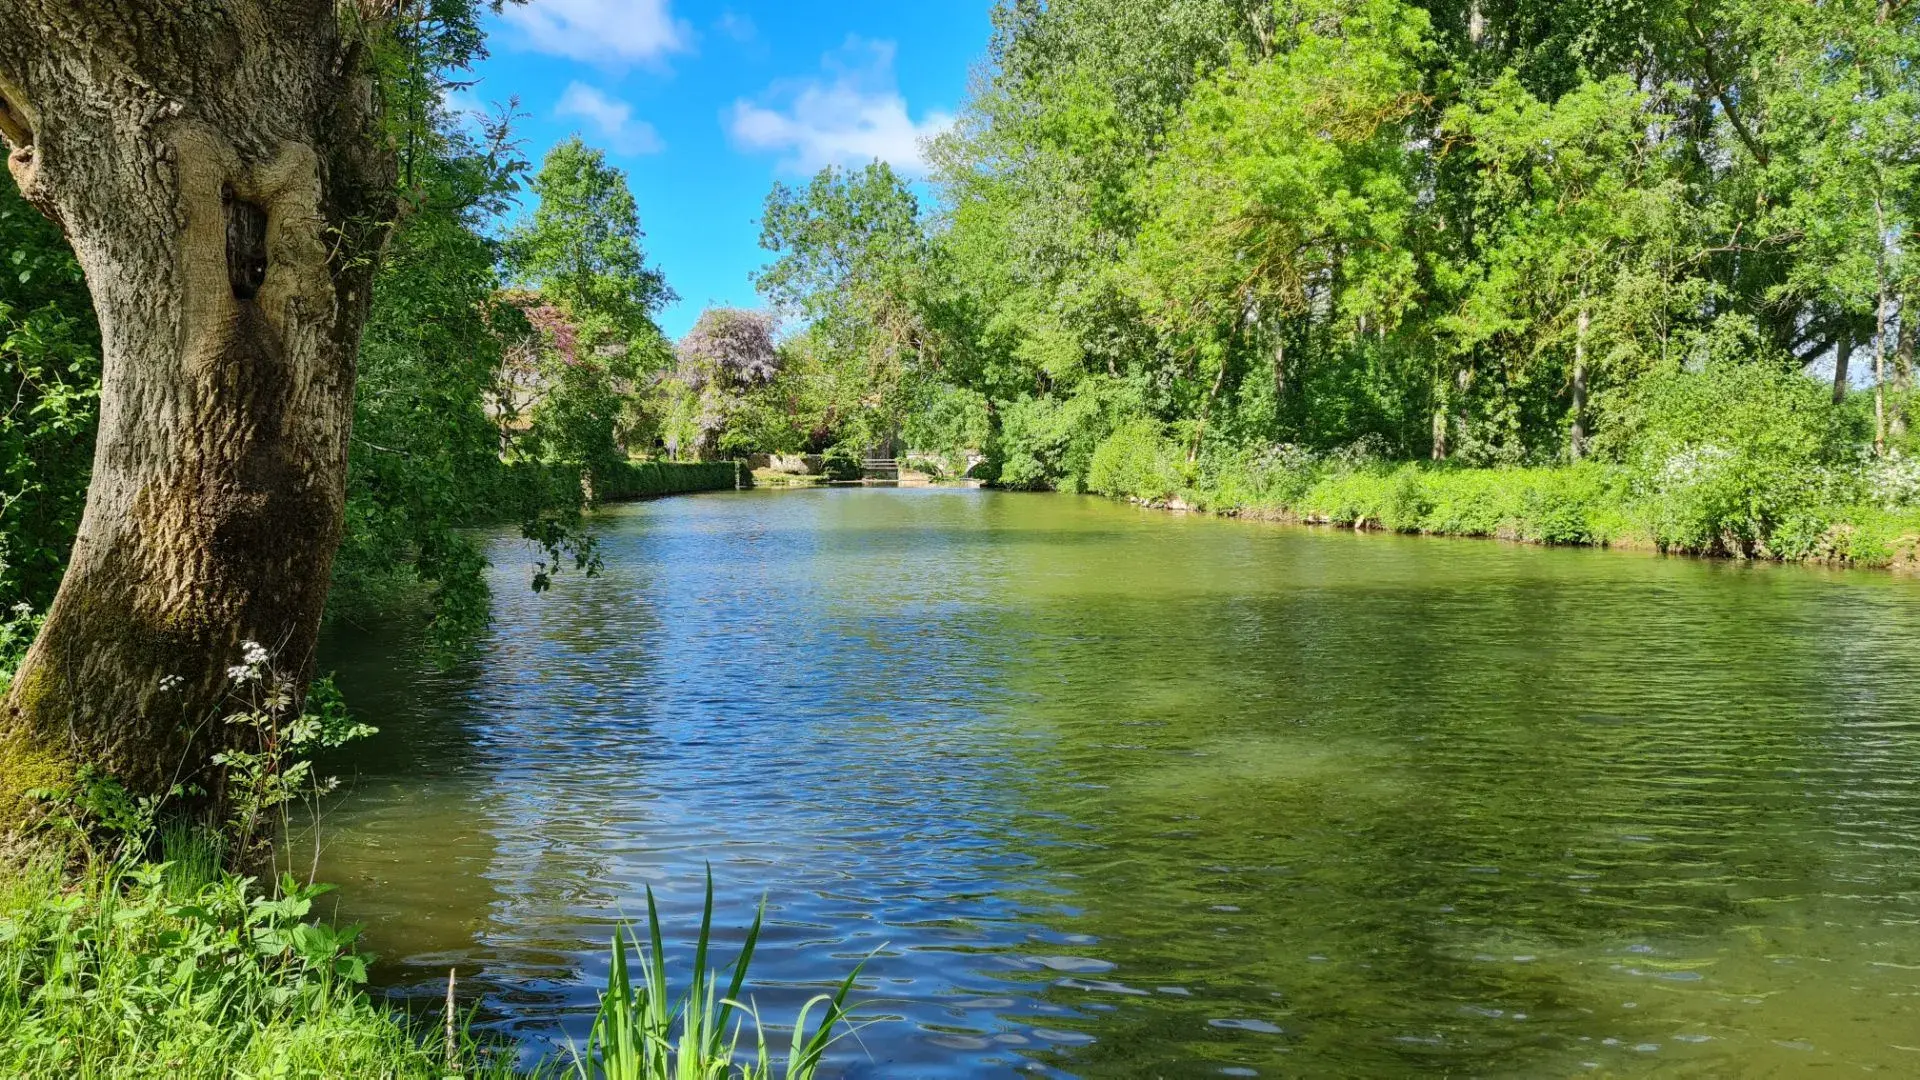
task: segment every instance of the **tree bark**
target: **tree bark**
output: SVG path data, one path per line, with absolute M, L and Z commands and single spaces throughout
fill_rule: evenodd
M 1584 306 L 1577 314 L 1574 367 L 1572 374 L 1572 408 L 1573 418 L 1569 446 L 1571 460 L 1577 463 L 1585 457 L 1587 440 L 1586 417 L 1588 393 L 1587 338 L 1590 327 L 1590 312 Z
M 1272 355 L 1272 377 L 1276 406 L 1276 417 L 1280 414 L 1285 401 L 1288 387 L 1286 371 L 1286 355 L 1284 333 L 1277 338 Z
M 1832 390 L 1832 400 L 1835 405 L 1843 404 L 1848 394 L 1849 384 L 1848 378 L 1851 353 L 1853 347 L 1852 332 L 1850 328 L 1842 331 L 1835 350 L 1835 367 Z
M 1877 456 L 1885 456 L 1887 448 L 1888 421 L 1886 395 L 1886 343 L 1888 331 L 1888 314 L 1887 289 L 1883 280 L 1878 297 L 1876 315 L 1876 334 L 1874 364 L 1875 372 L 1875 451 Z
M 103 338 L 103 382 L 94 471 L 71 562 L 42 632 L 18 672 L 0 716 L 0 827 L 23 816 L 28 789 L 60 786 L 85 766 L 110 774 L 137 792 L 159 792 L 199 771 L 227 735 L 218 720 L 242 641 L 264 644 L 304 686 L 341 525 L 356 356 L 376 257 L 393 213 L 392 156 L 382 142 L 357 14 L 332 0 L 0 0 L 0 131 L 12 148 L 8 164 L 24 195 L 63 228 L 87 277 Z
M 1885 456 L 1887 447 L 1886 346 L 1888 330 L 1888 279 L 1886 253 L 1887 240 L 1883 199 L 1875 195 L 1876 231 L 1880 244 L 1879 257 L 1877 261 L 1877 286 L 1874 366 L 1875 384 L 1875 452 L 1877 456 Z
M 1899 311 L 1897 337 L 1894 358 L 1894 383 L 1897 396 L 1889 422 L 1891 437 L 1902 440 L 1907 436 L 1909 428 L 1908 412 L 1910 395 L 1914 385 L 1913 372 L 1916 344 L 1920 339 L 1920 324 L 1913 319 L 1909 308 L 1911 296 L 1903 291 L 1899 299 Z

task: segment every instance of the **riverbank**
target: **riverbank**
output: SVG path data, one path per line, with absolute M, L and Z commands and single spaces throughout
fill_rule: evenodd
M 590 482 L 595 502 L 631 501 L 670 495 L 737 489 L 742 471 L 734 461 L 684 463 L 656 461 L 630 461 L 593 469 Z M 533 462 L 518 462 L 505 466 L 501 497 L 495 506 L 517 508 L 558 503 L 558 495 L 568 490 L 578 490 L 583 480 L 580 467 Z
M 203 829 L 168 829 L 161 837 L 156 861 L 48 846 L 15 851 L 0 879 L 0 1076 L 85 1076 L 102 1080 L 379 1077 L 385 1080 L 603 1080 L 672 1075 L 771 1077 L 774 1060 L 758 1015 L 737 1006 L 760 927 L 757 919 L 734 963 L 686 972 L 689 986 L 669 992 L 657 911 L 647 903 L 651 940 L 614 934 L 610 973 L 590 1035 L 583 1045 L 522 1065 L 522 1047 L 473 1035 L 474 1002 L 464 999 L 453 970 L 439 1014 L 415 1013 L 374 997 L 365 986 L 373 957 L 359 949 L 360 926 L 333 924 L 320 916 L 332 886 L 304 883 L 285 872 L 271 885 L 221 867 L 223 844 Z M 791 1080 L 810 1080 L 843 1024 L 858 967 L 832 993 L 817 995 L 799 1015 L 781 1074 Z M 696 965 L 704 963 L 713 937 L 711 883 L 706 918 L 699 928 Z M 630 977 L 630 951 L 639 953 L 637 977 Z M 731 975 L 721 998 L 713 981 Z
M 1902 460 L 1864 464 L 1860 469 L 1810 471 L 1795 475 L 1741 469 L 1708 459 L 1657 471 L 1596 462 L 1556 467 L 1467 468 L 1443 464 L 1288 460 L 1276 455 L 1199 473 L 1187 482 L 1163 460 L 1095 459 L 1088 485 L 1092 491 L 1146 505 L 1260 519 L 1421 535 L 1494 538 L 1526 543 L 1654 550 L 1668 553 L 1823 564 L 1920 572 L 1920 507 L 1912 501 L 1911 464 Z
M 197 841 L 168 842 L 159 862 L 87 860 L 78 872 L 58 852 L 35 852 L 0 875 L 0 1071 L 9 1076 L 167 1077 L 172 1078 L 373 1076 L 393 1078 L 510 1077 L 510 1057 L 489 1054 L 458 1025 L 433 1026 L 376 1001 L 363 989 L 368 958 L 356 951 L 357 927 L 335 928 L 312 916 L 326 889 L 285 881 L 277 891 L 221 870 L 216 849 Z

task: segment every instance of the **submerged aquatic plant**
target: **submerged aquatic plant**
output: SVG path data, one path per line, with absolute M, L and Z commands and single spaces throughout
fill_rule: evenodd
M 773 1080 L 813 1080 L 836 1029 L 850 1017 L 845 1003 L 864 964 L 856 966 L 831 994 L 820 994 L 807 1001 L 796 1018 L 783 1065 L 778 1069 L 756 1006 L 740 998 L 764 917 L 764 899 L 748 932 L 724 993 L 719 990 L 721 972 L 707 968 L 712 932 L 714 890 L 709 870 L 703 912 L 694 956 L 691 985 L 677 996 L 671 991 L 657 905 L 651 889 L 646 890 L 649 940 L 639 959 L 639 981 L 630 977 L 628 931 L 615 929 L 608 982 L 584 1052 L 575 1052 L 575 1075 L 581 1080 Z M 750 1020 L 754 1045 L 742 1049 L 741 1040 Z M 817 1007 L 823 1007 L 817 1027 L 808 1023 Z

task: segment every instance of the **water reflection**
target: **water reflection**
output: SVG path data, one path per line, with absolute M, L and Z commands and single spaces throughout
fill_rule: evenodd
M 626 506 L 604 517 L 607 573 L 531 597 L 509 551 L 484 657 L 437 676 L 401 642 L 355 634 L 331 644 L 349 690 L 384 730 L 352 763 L 361 779 L 328 820 L 324 870 L 391 960 L 382 974 L 401 988 L 477 967 L 503 1029 L 532 1041 L 582 1034 L 611 924 L 639 912 L 651 884 L 682 930 L 696 919 L 704 864 L 712 862 L 724 925 L 744 926 L 764 891 L 770 910 L 755 995 L 777 1016 L 872 952 L 863 994 L 888 1019 L 841 1046 L 837 1068 L 858 1077 L 992 1077 L 1020 1069 L 1084 1076 L 1642 1072 L 1792 1076 L 1820 1066 L 1914 1069 L 1920 965 L 1919 615 L 1912 583 L 1885 577 L 1299 530 L 1147 513 L 1088 499 L 903 489 L 740 493 Z

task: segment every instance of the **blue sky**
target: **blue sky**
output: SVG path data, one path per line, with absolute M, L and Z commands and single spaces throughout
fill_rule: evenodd
M 677 338 L 708 304 L 756 305 L 749 273 L 764 262 L 756 224 L 762 202 L 774 180 L 799 181 L 826 164 L 861 165 L 878 156 L 913 175 L 919 172 L 918 139 L 945 126 L 964 101 L 970 75 L 988 45 L 990 0 L 787 0 L 533 0 L 491 20 L 490 57 L 476 72 L 481 82 L 455 100 L 460 107 L 485 107 L 518 97 L 525 150 L 537 162 L 554 143 L 577 132 L 627 172 L 641 210 L 648 253 L 682 298 L 660 321 Z

